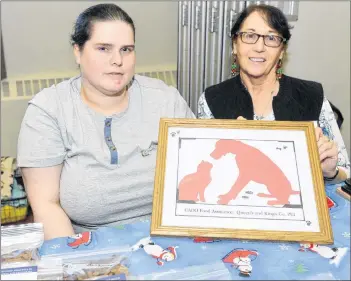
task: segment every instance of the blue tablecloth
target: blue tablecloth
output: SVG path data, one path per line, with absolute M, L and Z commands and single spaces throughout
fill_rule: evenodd
M 220 279 L 287 280 L 350 280 L 350 203 L 335 192 L 335 186 L 330 186 L 326 188 L 328 197 L 334 201 L 335 205 L 330 210 L 334 241 L 334 245 L 307 245 L 303 247 L 298 243 L 288 243 L 226 240 L 218 241 L 202 241 L 201 239 L 185 238 L 151 237 L 151 241 L 147 241 L 150 229 L 150 221 L 145 221 L 116 227 L 102 228 L 89 234 L 89 238 L 83 236 L 78 239 L 68 238 L 60 238 L 51 240 L 44 243 L 40 250 L 41 255 L 46 256 L 57 254 L 67 255 L 68 253 L 104 249 L 127 245 L 133 248 L 130 257 L 130 274 L 151 279 L 174 279 Z

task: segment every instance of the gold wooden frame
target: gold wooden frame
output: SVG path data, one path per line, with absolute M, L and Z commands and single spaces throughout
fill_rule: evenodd
M 150 235 L 161 236 L 207 237 L 218 238 L 245 239 L 261 240 L 284 241 L 295 241 L 303 243 L 333 244 L 333 237 L 330 220 L 329 211 L 327 204 L 323 178 L 320 163 L 313 122 L 269 121 L 238 120 L 202 119 L 169 119 L 163 118 L 160 122 L 158 144 L 157 161 L 156 166 L 152 214 Z M 250 129 L 277 130 L 293 130 L 304 131 L 306 136 L 313 183 L 317 209 L 320 232 L 276 231 L 250 230 L 219 228 L 207 228 L 171 226 L 162 226 L 162 219 L 164 190 L 165 170 L 168 136 L 168 128 L 173 126 L 192 128 Z

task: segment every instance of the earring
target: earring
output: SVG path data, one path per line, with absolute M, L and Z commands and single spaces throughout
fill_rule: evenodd
M 276 72 L 277 80 L 281 79 L 282 74 L 283 72 L 282 65 L 282 61 L 280 58 L 276 67 Z
M 232 77 L 233 76 L 235 76 L 238 72 L 237 57 L 234 53 L 233 56 L 233 62 L 231 68 Z

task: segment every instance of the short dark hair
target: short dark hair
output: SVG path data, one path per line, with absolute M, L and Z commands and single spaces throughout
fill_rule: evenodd
M 233 41 L 236 37 L 238 32 L 242 25 L 244 21 L 250 14 L 254 12 L 258 12 L 262 14 L 266 20 L 268 25 L 279 33 L 282 37 L 286 39 L 285 45 L 291 37 L 290 29 L 293 27 L 288 24 L 288 21 L 284 14 L 280 9 L 270 5 L 262 4 L 253 4 L 244 9 L 237 19 L 231 30 L 231 36 Z
M 94 22 L 104 21 L 117 20 L 122 21 L 128 24 L 132 27 L 135 41 L 135 27 L 133 21 L 127 13 L 122 9 L 118 6 L 114 4 L 98 4 L 88 8 L 79 15 L 74 26 L 74 30 L 71 36 L 71 44 L 73 45 L 77 44 L 81 50 L 85 44 L 91 37 L 92 26 Z

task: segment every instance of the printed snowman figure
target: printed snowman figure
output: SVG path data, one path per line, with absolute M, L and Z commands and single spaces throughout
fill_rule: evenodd
M 132 247 L 132 251 L 135 251 L 139 249 L 144 249 L 145 252 L 149 255 L 156 259 L 158 265 L 162 266 L 165 262 L 170 262 L 176 259 L 177 257 L 176 248 L 178 248 L 178 246 L 172 246 L 168 247 L 165 249 L 160 246 L 155 244 L 151 239 L 150 237 L 147 237 L 142 239 L 133 246 Z
M 326 246 L 322 246 L 317 244 L 309 243 L 311 244 L 300 244 L 300 248 L 299 251 L 310 251 L 316 253 L 325 258 L 330 259 L 330 264 L 335 264 L 337 267 L 347 251 L 347 247 L 341 248 L 335 248 L 337 247 L 331 248 Z
M 225 256 L 222 260 L 225 263 L 229 263 L 239 271 L 239 276 L 244 277 L 250 277 L 253 269 L 251 263 L 254 259 L 256 259 L 259 254 L 258 252 L 254 250 L 240 249 L 234 249 Z

